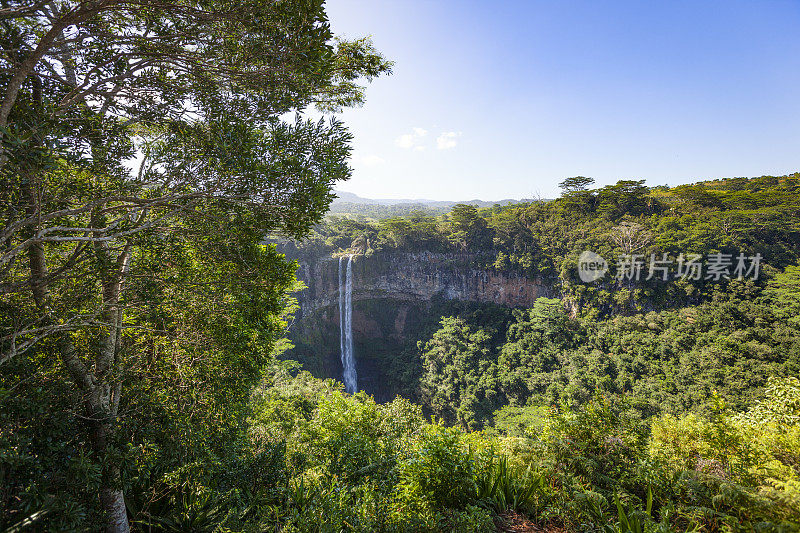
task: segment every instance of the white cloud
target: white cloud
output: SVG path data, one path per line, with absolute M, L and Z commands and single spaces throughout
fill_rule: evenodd
M 382 157 L 372 154 L 368 155 L 362 155 L 364 156 L 356 155 L 352 157 L 354 164 L 366 167 L 372 167 L 381 165 L 386 162 Z
M 395 141 L 395 145 L 401 148 L 410 149 L 419 146 L 419 141 L 428 134 L 427 130 L 418 127 L 414 127 L 412 133 L 400 135 Z
M 427 141 L 428 130 L 420 127 L 413 127 L 411 133 L 403 134 L 396 138 L 395 145 L 401 148 L 421 152 L 425 151 L 427 147 L 432 145 L 432 141 Z M 458 143 L 458 139 L 463 133 L 459 131 L 444 131 L 437 136 L 436 141 L 436 148 L 440 150 L 445 150 L 455 148 Z
M 463 134 L 460 132 L 452 132 L 444 132 L 437 137 L 437 149 L 442 150 L 451 149 L 457 147 L 457 138 Z
M 414 138 L 413 134 L 405 134 L 398 137 L 395 141 L 395 145 L 401 148 L 412 148 L 414 144 Z

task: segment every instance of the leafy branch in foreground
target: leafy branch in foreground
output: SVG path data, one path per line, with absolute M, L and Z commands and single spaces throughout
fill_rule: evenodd
M 268 231 L 298 238 L 321 219 L 332 198 L 333 183 L 349 178 L 350 135 L 338 120 L 284 122 L 280 116 L 317 104 L 329 110 L 363 102 L 363 87 L 357 82 L 390 72 L 391 68 L 366 39 L 351 42 L 333 39 L 322 1 L 228 2 L 96 0 L 4 4 L 0 36 L 0 215 L 4 218 L 0 234 L 0 362 L 11 377 L 29 364 L 38 377 L 57 368 L 65 385 L 48 388 L 63 397 L 80 423 L 75 439 L 84 439 L 101 471 L 97 488 L 107 531 L 128 531 L 123 494 L 126 439 L 130 439 L 132 413 L 123 398 L 137 380 L 153 369 L 152 348 L 171 336 L 174 350 L 191 352 L 211 338 L 236 335 L 217 324 L 192 334 L 161 315 L 171 300 L 205 295 L 211 315 L 231 320 L 251 311 L 250 321 L 262 321 L 264 336 L 275 338 L 294 279 L 286 264 L 259 242 Z M 236 281 L 205 286 L 184 277 L 200 271 L 221 280 L 213 262 Z M 245 298 L 248 283 L 251 303 L 261 303 L 261 316 L 248 305 L 231 311 L 232 300 Z M 245 371 L 241 385 L 254 375 Z

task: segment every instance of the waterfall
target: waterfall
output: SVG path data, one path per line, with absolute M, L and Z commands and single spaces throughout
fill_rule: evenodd
M 339 311 L 340 333 L 340 357 L 344 368 L 345 365 L 345 318 L 344 305 L 345 307 L 344 294 L 343 261 L 343 257 L 339 256 L 338 274 L 339 280 Z
M 346 271 L 343 267 L 343 257 L 339 256 L 339 300 L 340 322 L 340 349 L 341 359 L 344 371 L 343 377 L 346 391 L 351 394 L 357 392 L 357 378 L 352 335 L 352 254 L 347 258 Z

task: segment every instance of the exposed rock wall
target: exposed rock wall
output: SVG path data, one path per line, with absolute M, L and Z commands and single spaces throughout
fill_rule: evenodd
M 397 394 L 408 394 L 407 388 L 420 370 L 416 342 L 428 338 L 437 328 L 441 316 L 457 313 L 467 307 L 485 304 L 530 307 L 538 297 L 554 294 L 552 288 L 538 281 L 513 273 L 500 273 L 475 267 L 477 256 L 470 254 L 422 253 L 381 253 L 370 256 L 354 256 L 353 261 L 353 334 L 358 375 L 358 386 L 380 401 L 389 400 Z M 339 328 L 338 257 L 325 257 L 314 260 L 299 262 L 298 277 L 308 287 L 297 295 L 301 306 L 301 314 L 291 327 L 290 336 L 296 346 L 287 356 L 298 360 L 317 377 L 331 377 L 341 380 L 343 371 L 340 359 Z
M 384 298 L 418 302 L 431 300 L 435 295 L 451 300 L 491 303 L 508 306 L 532 306 L 534 301 L 541 296 L 548 296 L 552 291 L 540 282 L 515 273 L 506 273 L 474 268 L 475 256 L 468 254 L 420 253 L 389 253 L 370 256 L 355 256 L 353 262 L 353 301 L 380 299 Z M 297 276 L 309 287 L 298 295 L 303 316 L 308 316 L 323 308 L 338 303 L 338 258 L 323 258 L 314 262 L 300 262 Z

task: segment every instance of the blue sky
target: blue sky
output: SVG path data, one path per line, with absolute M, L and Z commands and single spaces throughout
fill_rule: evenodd
M 373 198 L 485 199 L 558 196 L 557 184 L 567 176 L 592 176 L 600 186 L 622 179 L 646 179 L 649 185 L 685 183 L 710 178 L 791 173 L 800 169 L 800 1 L 561 1 L 329 0 L 328 11 L 334 33 L 351 38 L 371 35 L 376 46 L 395 63 L 395 74 L 370 85 L 365 107 L 346 111 L 341 116 L 354 134 L 353 178 L 338 189 Z

